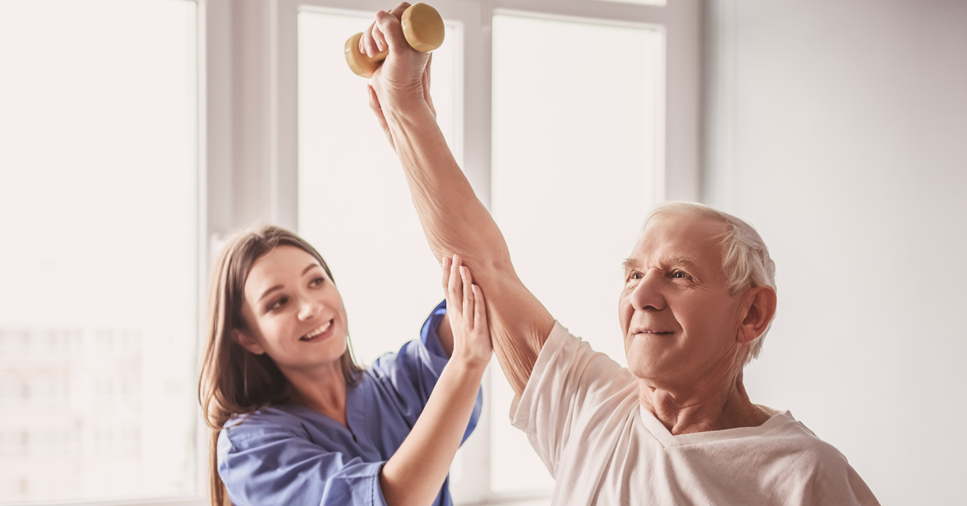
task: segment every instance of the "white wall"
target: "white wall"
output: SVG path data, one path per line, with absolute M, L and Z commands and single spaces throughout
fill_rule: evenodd
M 780 310 L 760 361 L 747 369 L 747 386 L 753 401 L 788 410 L 844 453 L 884 504 L 967 504 L 967 329 L 967 2 L 954 0 L 709 0 L 706 200 L 754 223 L 770 245 L 778 270 Z

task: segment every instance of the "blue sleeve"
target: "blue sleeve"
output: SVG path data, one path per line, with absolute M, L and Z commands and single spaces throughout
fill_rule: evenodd
M 446 315 L 446 301 L 444 300 L 434 308 L 422 326 L 420 340 L 407 342 L 397 353 L 381 356 L 370 368 L 370 372 L 383 384 L 391 385 L 402 404 L 410 406 L 405 410 L 404 416 L 412 427 L 425 406 L 433 389 L 449 359 L 440 342 L 437 332 L 440 323 Z M 483 403 L 482 390 L 479 388 L 474 406 L 463 440 L 470 436 L 478 421 Z
M 246 417 L 242 423 L 223 429 L 218 440 L 218 471 L 229 492 L 233 504 L 240 506 L 275 504 L 307 506 L 386 506 L 379 483 L 379 473 L 385 462 L 363 462 L 359 457 L 347 461 L 342 453 L 329 451 L 313 443 L 297 424 L 281 417 L 268 416 Z

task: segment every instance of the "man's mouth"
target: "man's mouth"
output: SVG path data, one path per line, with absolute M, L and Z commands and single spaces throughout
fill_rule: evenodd
M 650 335 L 671 335 L 675 333 L 671 331 L 664 331 L 645 329 L 639 329 L 635 331 L 635 335 L 643 335 L 641 334 Z
M 318 337 L 327 333 L 332 327 L 334 320 L 330 319 L 325 323 L 321 326 L 314 330 L 308 333 L 304 336 L 299 339 L 302 341 L 311 341 Z

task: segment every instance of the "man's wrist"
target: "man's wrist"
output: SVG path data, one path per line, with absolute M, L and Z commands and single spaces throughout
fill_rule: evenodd
M 400 120 L 406 118 L 410 118 L 414 119 L 425 115 L 433 118 L 433 113 L 426 101 L 421 94 L 415 96 L 407 94 L 405 95 L 397 95 L 381 100 L 381 106 L 384 116 L 389 120 Z

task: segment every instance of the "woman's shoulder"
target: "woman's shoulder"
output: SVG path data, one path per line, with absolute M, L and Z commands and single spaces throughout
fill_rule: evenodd
M 250 413 L 236 414 L 224 424 L 219 438 L 231 443 L 236 444 L 244 440 L 271 435 L 298 435 L 307 433 L 304 428 L 305 416 L 293 405 L 275 405 L 264 407 Z

